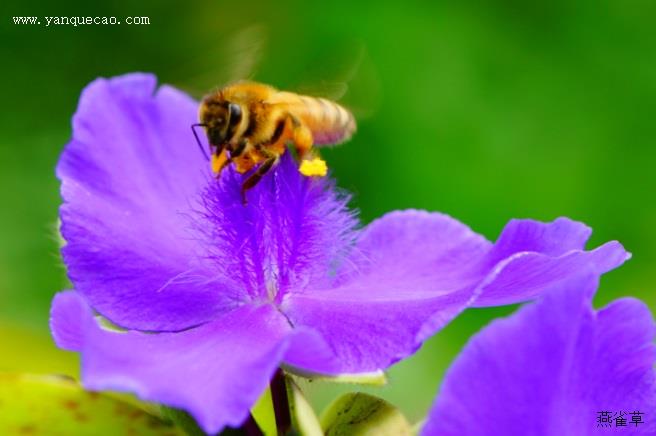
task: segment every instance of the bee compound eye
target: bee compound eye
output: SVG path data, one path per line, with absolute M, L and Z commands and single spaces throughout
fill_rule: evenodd
M 230 103 L 229 108 L 229 113 L 230 125 L 234 125 L 238 123 L 241 119 L 242 113 L 241 108 L 238 104 L 232 103 Z

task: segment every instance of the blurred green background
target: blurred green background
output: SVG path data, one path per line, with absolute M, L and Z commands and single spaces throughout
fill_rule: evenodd
M 284 89 L 353 76 L 344 102 L 360 113 L 359 132 L 350 143 L 324 153 L 341 186 L 353 192 L 365 223 L 392 209 L 422 208 L 447 212 L 493 240 L 512 216 L 550 220 L 562 214 L 586 222 L 595 229 L 591 245 L 618 238 L 635 256 L 628 264 L 604 277 L 596 302 L 600 305 L 625 294 L 638 296 L 655 309 L 656 205 L 654 201 L 656 150 L 656 2 L 644 0 L 553 1 L 466 1 L 369 3 L 345 1 L 310 2 L 112 2 L 104 6 L 87 2 L 4 2 L 0 31 L 0 83 L 3 105 L 0 132 L 0 370 L 76 373 L 76 356 L 55 350 L 48 333 L 48 308 L 53 294 L 67 286 L 55 235 L 59 195 L 53 167 L 70 135 L 70 121 L 81 89 L 97 76 L 110 76 L 138 70 L 155 72 L 161 80 L 201 92 L 222 83 L 227 72 L 247 67 L 250 35 L 238 40 L 255 25 L 265 44 L 255 78 Z M 468 337 L 491 319 L 512 312 L 509 308 L 470 310 L 425 345 L 422 350 L 390 371 L 391 385 L 372 391 L 395 402 L 415 421 L 426 412 L 438 388 L 442 374 Z M 150 16 L 150 26 L 49 26 L 12 25 L 11 16 Z M 336 392 L 356 387 L 313 383 L 306 386 L 314 403 L 321 408 Z

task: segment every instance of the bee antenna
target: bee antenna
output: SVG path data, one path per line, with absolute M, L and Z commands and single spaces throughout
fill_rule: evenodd
M 201 151 L 205 157 L 208 161 L 210 160 L 208 155 L 202 144 L 198 135 L 195 128 L 198 127 L 203 127 L 207 125 L 202 123 L 201 123 L 191 124 L 191 128 L 197 143 Z

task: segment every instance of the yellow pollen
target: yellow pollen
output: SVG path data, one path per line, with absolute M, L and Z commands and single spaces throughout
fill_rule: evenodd
M 320 158 L 316 157 L 310 160 L 303 160 L 299 168 L 299 172 L 304 175 L 309 177 L 312 176 L 317 176 L 324 177 L 327 173 L 327 163 Z

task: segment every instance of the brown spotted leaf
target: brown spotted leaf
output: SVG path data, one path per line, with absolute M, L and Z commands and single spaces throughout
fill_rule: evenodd
M 184 434 L 180 430 L 135 406 L 104 394 L 84 391 L 77 383 L 70 379 L 56 376 L 46 376 L 0 373 L 0 434 L 7 435 L 152 435 L 180 436 Z

